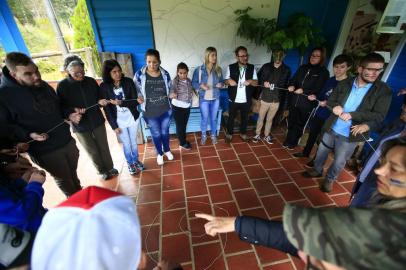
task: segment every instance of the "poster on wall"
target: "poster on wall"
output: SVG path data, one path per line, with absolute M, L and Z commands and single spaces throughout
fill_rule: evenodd
M 402 27 L 406 22 L 406 0 L 389 0 L 383 15 L 380 21 L 377 29 L 377 33 L 390 33 L 395 34 L 404 32 L 404 27 Z

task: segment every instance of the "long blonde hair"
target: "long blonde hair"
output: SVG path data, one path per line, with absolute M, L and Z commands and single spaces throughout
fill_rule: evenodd
M 216 48 L 212 47 L 208 47 L 207 49 L 206 47 L 205 53 L 204 62 L 206 66 L 209 64 L 209 55 L 214 52 L 217 56 L 217 52 Z M 216 62 L 217 63 L 213 64 L 213 68 L 215 72 L 216 72 L 218 76 L 221 76 L 221 68 L 218 64 L 217 60 L 216 58 Z

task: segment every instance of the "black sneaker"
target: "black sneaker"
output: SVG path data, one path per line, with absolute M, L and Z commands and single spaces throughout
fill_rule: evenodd
M 313 168 L 307 171 L 302 172 L 302 174 L 301 175 L 306 178 L 318 178 L 322 177 L 322 174 L 318 172 L 314 169 Z
M 307 155 L 306 155 L 302 152 L 296 152 L 298 153 L 294 153 L 293 156 L 298 158 L 307 157 L 309 156 Z
M 286 148 L 288 150 L 294 150 L 295 148 L 295 146 L 288 145 Z
M 180 146 L 182 149 L 187 150 L 191 150 L 192 148 L 190 143 L 189 142 L 185 143 L 185 144 Z
M 231 143 L 232 139 L 232 135 L 228 134 L 226 134 L 225 139 L 226 144 L 227 143 Z
M 136 165 L 137 164 L 130 164 L 132 165 L 128 165 L 128 167 L 130 175 L 135 175 L 139 173 L 139 171 Z
M 331 181 L 326 180 L 328 179 L 323 179 L 325 180 L 321 183 L 320 187 L 319 187 L 322 192 L 329 193 L 331 192 L 333 187 L 333 182 Z
M 119 173 L 117 169 L 113 168 L 109 171 L 109 173 L 111 176 L 115 176 L 119 175 Z
M 306 162 L 305 167 L 309 168 L 313 168 L 314 166 L 314 160 L 313 159 L 311 160 L 307 163 Z
M 103 173 L 102 175 L 102 179 L 105 180 L 109 180 L 113 177 L 108 171 L 107 173 Z

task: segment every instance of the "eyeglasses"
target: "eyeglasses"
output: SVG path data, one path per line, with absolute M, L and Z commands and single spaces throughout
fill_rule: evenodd
M 250 55 L 247 54 L 245 55 L 239 55 L 236 57 L 242 58 L 246 58 Z

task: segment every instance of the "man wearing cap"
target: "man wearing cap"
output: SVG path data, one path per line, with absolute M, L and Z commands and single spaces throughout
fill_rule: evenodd
M 283 213 L 283 232 L 276 230 L 274 226 L 275 221 L 270 221 L 259 218 L 243 216 L 239 217 L 215 217 L 204 214 L 196 214 L 197 217 L 204 218 L 209 221 L 205 226 L 206 233 L 214 237 L 218 233 L 237 232 L 241 240 L 254 244 L 263 245 L 280 249 L 281 243 L 285 243 L 283 247 L 293 255 L 299 256 L 307 265 L 309 269 L 403 269 L 406 264 L 406 245 L 405 238 L 406 214 L 384 209 L 329 208 L 321 209 L 306 208 L 287 204 Z M 249 229 L 245 228 L 246 224 L 251 224 Z

